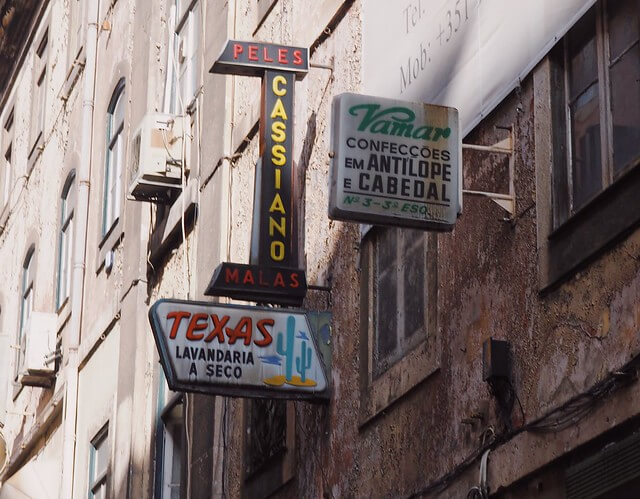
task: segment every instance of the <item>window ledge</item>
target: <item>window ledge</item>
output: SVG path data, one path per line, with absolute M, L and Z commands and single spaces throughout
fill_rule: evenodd
M 439 351 L 437 338 L 432 335 L 407 354 L 403 359 L 392 366 L 377 378 L 369 380 L 368 386 L 361 394 L 359 425 L 361 428 L 418 385 L 439 370 Z
M 568 278 L 590 261 L 597 257 L 601 252 L 624 236 L 640 222 L 640 206 L 637 196 L 640 191 L 640 166 L 630 170 L 619 178 L 610 186 L 550 234 L 547 240 L 548 270 L 541 285 L 541 294 L 549 291 Z
M 33 170 L 36 162 L 41 155 L 44 149 L 44 142 L 43 133 L 44 132 L 40 131 L 37 138 L 34 143 L 30 150 L 28 158 L 27 167 L 27 174 L 30 175 Z

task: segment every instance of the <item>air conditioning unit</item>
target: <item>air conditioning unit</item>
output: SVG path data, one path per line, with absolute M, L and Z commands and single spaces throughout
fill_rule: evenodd
M 145 115 L 135 133 L 132 144 L 131 164 L 129 170 L 129 195 L 131 199 L 143 201 L 166 202 L 171 198 L 173 193 L 181 188 L 182 182 L 182 169 L 187 174 L 188 159 L 190 155 L 190 116 L 178 116 L 154 112 Z
M 52 379 L 55 374 L 55 362 L 46 362 L 56 350 L 56 336 L 57 314 L 52 313 L 32 312 L 24 330 L 25 345 L 23 370 L 20 374 L 20 381 L 22 385 L 31 386 L 49 387 L 52 383 Z

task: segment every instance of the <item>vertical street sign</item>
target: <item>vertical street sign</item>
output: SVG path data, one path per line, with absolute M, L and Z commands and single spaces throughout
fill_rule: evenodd
M 308 70 L 308 50 L 304 48 L 262 43 L 229 40 L 209 72 L 250 76 L 260 76 L 262 80 L 259 144 L 260 160 L 256 168 L 250 265 L 225 262 L 218 266 L 205 292 L 209 296 L 226 296 L 237 299 L 287 305 L 300 305 L 306 293 L 306 279 L 304 269 L 298 269 L 298 245 L 294 182 L 293 141 L 294 92 L 295 80 L 303 78 Z
M 260 157 L 262 158 L 260 171 L 260 203 L 253 223 L 258 225 L 259 242 L 257 254 L 251 254 L 251 263 L 268 267 L 296 267 L 298 263 L 298 252 L 294 212 L 292 142 L 293 101 L 295 79 L 294 74 L 267 70 L 262 80 L 262 110 L 260 124 Z

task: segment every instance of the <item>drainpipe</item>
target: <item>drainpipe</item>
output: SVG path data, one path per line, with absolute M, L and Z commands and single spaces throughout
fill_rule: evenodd
M 71 298 L 71 318 L 65 344 L 66 363 L 65 370 L 66 388 L 64 402 L 63 425 L 63 455 L 61 492 L 60 497 L 71 499 L 73 495 L 74 469 L 78 401 L 79 355 L 80 334 L 82 321 L 86 252 L 92 147 L 93 122 L 96 75 L 99 0 L 88 0 L 87 5 L 87 32 L 85 42 L 86 59 L 83 78 L 82 99 L 82 130 L 80 158 L 77 175 L 75 218 L 74 223 L 76 233 L 74 237 Z

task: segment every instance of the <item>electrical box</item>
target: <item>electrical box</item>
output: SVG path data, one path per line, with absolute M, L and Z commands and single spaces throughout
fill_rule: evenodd
M 483 342 L 483 381 L 490 381 L 498 378 L 509 379 L 510 375 L 509 357 L 510 343 L 507 341 L 495 339 L 491 337 Z
M 52 313 L 32 312 L 23 332 L 25 340 L 24 364 L 22 373 L 20 373 L 20 382 L 26 386 L 50 386 L 52 377 L 55 373 L 55 362 L 51 361 L 48 357 L 52 357 L 56 349 L 56 332 L 57 314 Z
M 171 198 L 172 193 L 181 188 L 183 174 L 188 175 L 188 159 L 190 155 L 190 116 L 178 116 L 153 112 L 144 116 L 133 137 L 131 160 L 129 171 L 129 195 L 131 199 L 142 201 L 164 202 Z

